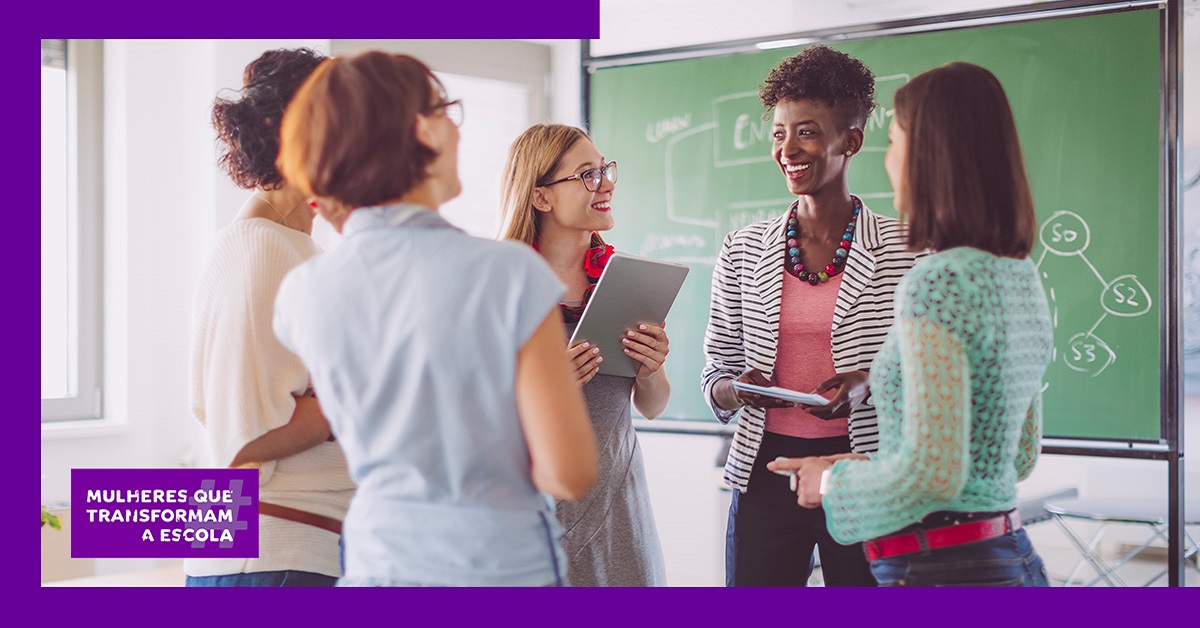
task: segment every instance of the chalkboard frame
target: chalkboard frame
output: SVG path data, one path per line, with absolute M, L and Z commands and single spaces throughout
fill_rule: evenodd
M 1159 438 L 1154 441 L 1106 438 L 1045 438 L 1044 453 L 1132 457 L 1139 459 L 1166 460 L 1181 447 L 1182 370 L 1180 322 L 1180 274 L 1182 250 L 1178 228 L 1182 221 L 1177 204 L 1181 182 L 1180 166 L 1181 142 L 1178 120 L 1181 105 L 1178 84 L 1182 15 L 1181 1 L 1101 2 L 1081 0 L 1066 0 L 1037 5 L 1009 7 L 879 23 L 862 24 L 790 34 L 604 56 L 592 56 L 588 40 L 581 43 L 583 120 L 590 121 L 592 73 L 603 68 L 761 52 L 765 49 L 802 46 L 809 43 L 834 43 L 923 32 L 977 28 L 985 26 L 1158 8 L 1160 29 L 1160 138 L 1163 148 L 1159 170 L 1160 225 L 1159 294 L 1160 396 Z M 714 433 L 713 425 L 696 426 L 695 433 Z M 689 432 L 689 426 L 675 425 L 663 428 L 675 432 Z M 654 427 L 644 423 L 644 429 L 653 431 Z M 671 421 L 676 425 L 693 421 Z
M 1182 356 L 1181 311 L 1182 303 L 1181 180 L 1181 95 L 1179 87 L 1182 62 L 1182 0 L 1119 2 L 1099 2 L 1084 0 L 1063 0 L 1027 6 L 1007 7 L 886 22 L 870 23 L 757 38 L 593 57 L 588 40 L 581 40 L 582 117 L 587 125 L 590 119 L 592 72 L 603 68 L 759 52 L 764 50 L 818 43 L 831 43 L 923 32 L 964 29 L 1003 24 L 1150 9 L 1159 10 L 1160 85 L 1160 196 L 1159 325 L 1160 352 L 1160 437 L 1154 442 L 1099 438 L 1045 438 L 1041 452 L 1048 454 L 1163 460 L 1168 462 L 1169 505 L 1168 511 L 1169 585 L 1183 585 L 1183 485 Z M 683 434 L 729 434 L 728 429 L 715 429 L 713 424 L 691 427 L 678 420 L 661 427 L 640 419 L 638 430 Z

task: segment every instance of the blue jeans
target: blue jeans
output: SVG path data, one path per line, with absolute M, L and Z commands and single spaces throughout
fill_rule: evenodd
M 310 572 L 295 570 L 272 571 L 209 576 L 186 576 L 186 587 L 334 587 L 338 578 Z
M 871 563 L 871 569 L 880 586 L 895 586 L 1046 587 L 1049 583 L 1043 563 L 1030 542 L 1024 529 L 1003 536 L 972 543 L 880 559 Z

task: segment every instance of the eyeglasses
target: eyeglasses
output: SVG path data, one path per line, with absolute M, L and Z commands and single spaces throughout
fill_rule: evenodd
M 617 182 L 617 161 L 611 161 L 598 168 L 590 169 L 578 174 L 573 175 L 560 179 L 538 185 L 538 187 L 546 187 L 567 181 L 577 179 L 581 180 L 586 190 L 590 192 L 595 192 L 600 186 L 602 177 L 607 179 L 614 184 Z
M 461 100 L 454 100 L 436 104 L 429 108 L 426 114 L 430 114 L 439 109 L 443 109 L 446 115 L 455 126 L 459 127 L 463 124 L 464 118 L 464 112 L 463 105 Z

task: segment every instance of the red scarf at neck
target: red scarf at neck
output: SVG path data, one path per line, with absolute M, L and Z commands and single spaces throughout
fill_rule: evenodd
M 603 271 L 614 251 L 613 245 L 591 246 L 584 255 L 584 267 L 589 284 L 583 296 L 582 302 L 575 306 L 559 303 L 565 324 L 572 324 L 578 322 Z M 533 247 L 540 255 L 540 250 L 534 242 Z

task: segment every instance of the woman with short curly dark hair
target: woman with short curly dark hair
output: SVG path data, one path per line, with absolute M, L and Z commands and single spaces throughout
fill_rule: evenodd
M 847 177 L 851 159 L 862 149 L 866 121 L 874 105 L 874 74 L 858 60 L 826 46 L 812 46 L 776 65 L 760 87 L 760 100 L 773 121 L 771 155 L 795 201 L 781 214 L 727 234 L 713 276 L 711 314 L 704 345 L 706 363 L 702 377 L 703 394 L 719 421 L 728 422 L 741 414 L 725 470 L 726 481 L 735 489 L 729 512 L 726 549 L 727 586 L 805 586 L 812 572 L 814 548 L 819 548 L 824 583 L 833 586 L 871 586 L 875 583 L 860 545 L 842 546 L 829 535 L 823 511 L 800 508 L 786 478 L 767 471 L 766 464 L 777 457 L 850 456 L 874 451 L 878 444 L 875 410 L 867 398 L 867 370 L 892 321 L 892 298 L 899 279 L 915 262 L 898 221 L 872 213 L 849 189 Z M 810 407 L 734 389 L 734 381 L 804 391 L 835 392 L 827 404 Z
M 308 49 L 267 51 L 245 68 L 242 88 L 229 98 L 217 97 L 211 113 L 220 152 L 219 167 L 240 187 L 252 191 L 234 221 L 219 231 L 198 282 L 193 307 L 191 358 L 191 403 L 194 416 L 203 424 L 213 466 L 253 466 L 260 469 L 259 556 L 251 559 L 190 559 L 184 562 L 188 586 L 332 586 L 341 573 L 339 550 L 340 527 L 355 489 L 340 446 L 330 441 L 330 429 L 310 388 L 309 375 L 299 358 L 283 346 L 272 332 L 275 296 L 286 273 L 321 250 L 311 237 L 314 212 L 304 195 L 286 183 L 274 165 L 280 147 L 280 124 L 287 103 L 324 57 Z
M 243 87 L 231 98 L 215 98 L 211 117 L 221 154 L 218 160 L 219 167 L 242 189 L 278 190 L 284 187 L 284 181 L 275 164 L 280 144 L 280 128 L 283 112 L 299 87 L 325 57 L 308 48 L 292 50 L 282 49 L 266 51 L 243 71 Z

